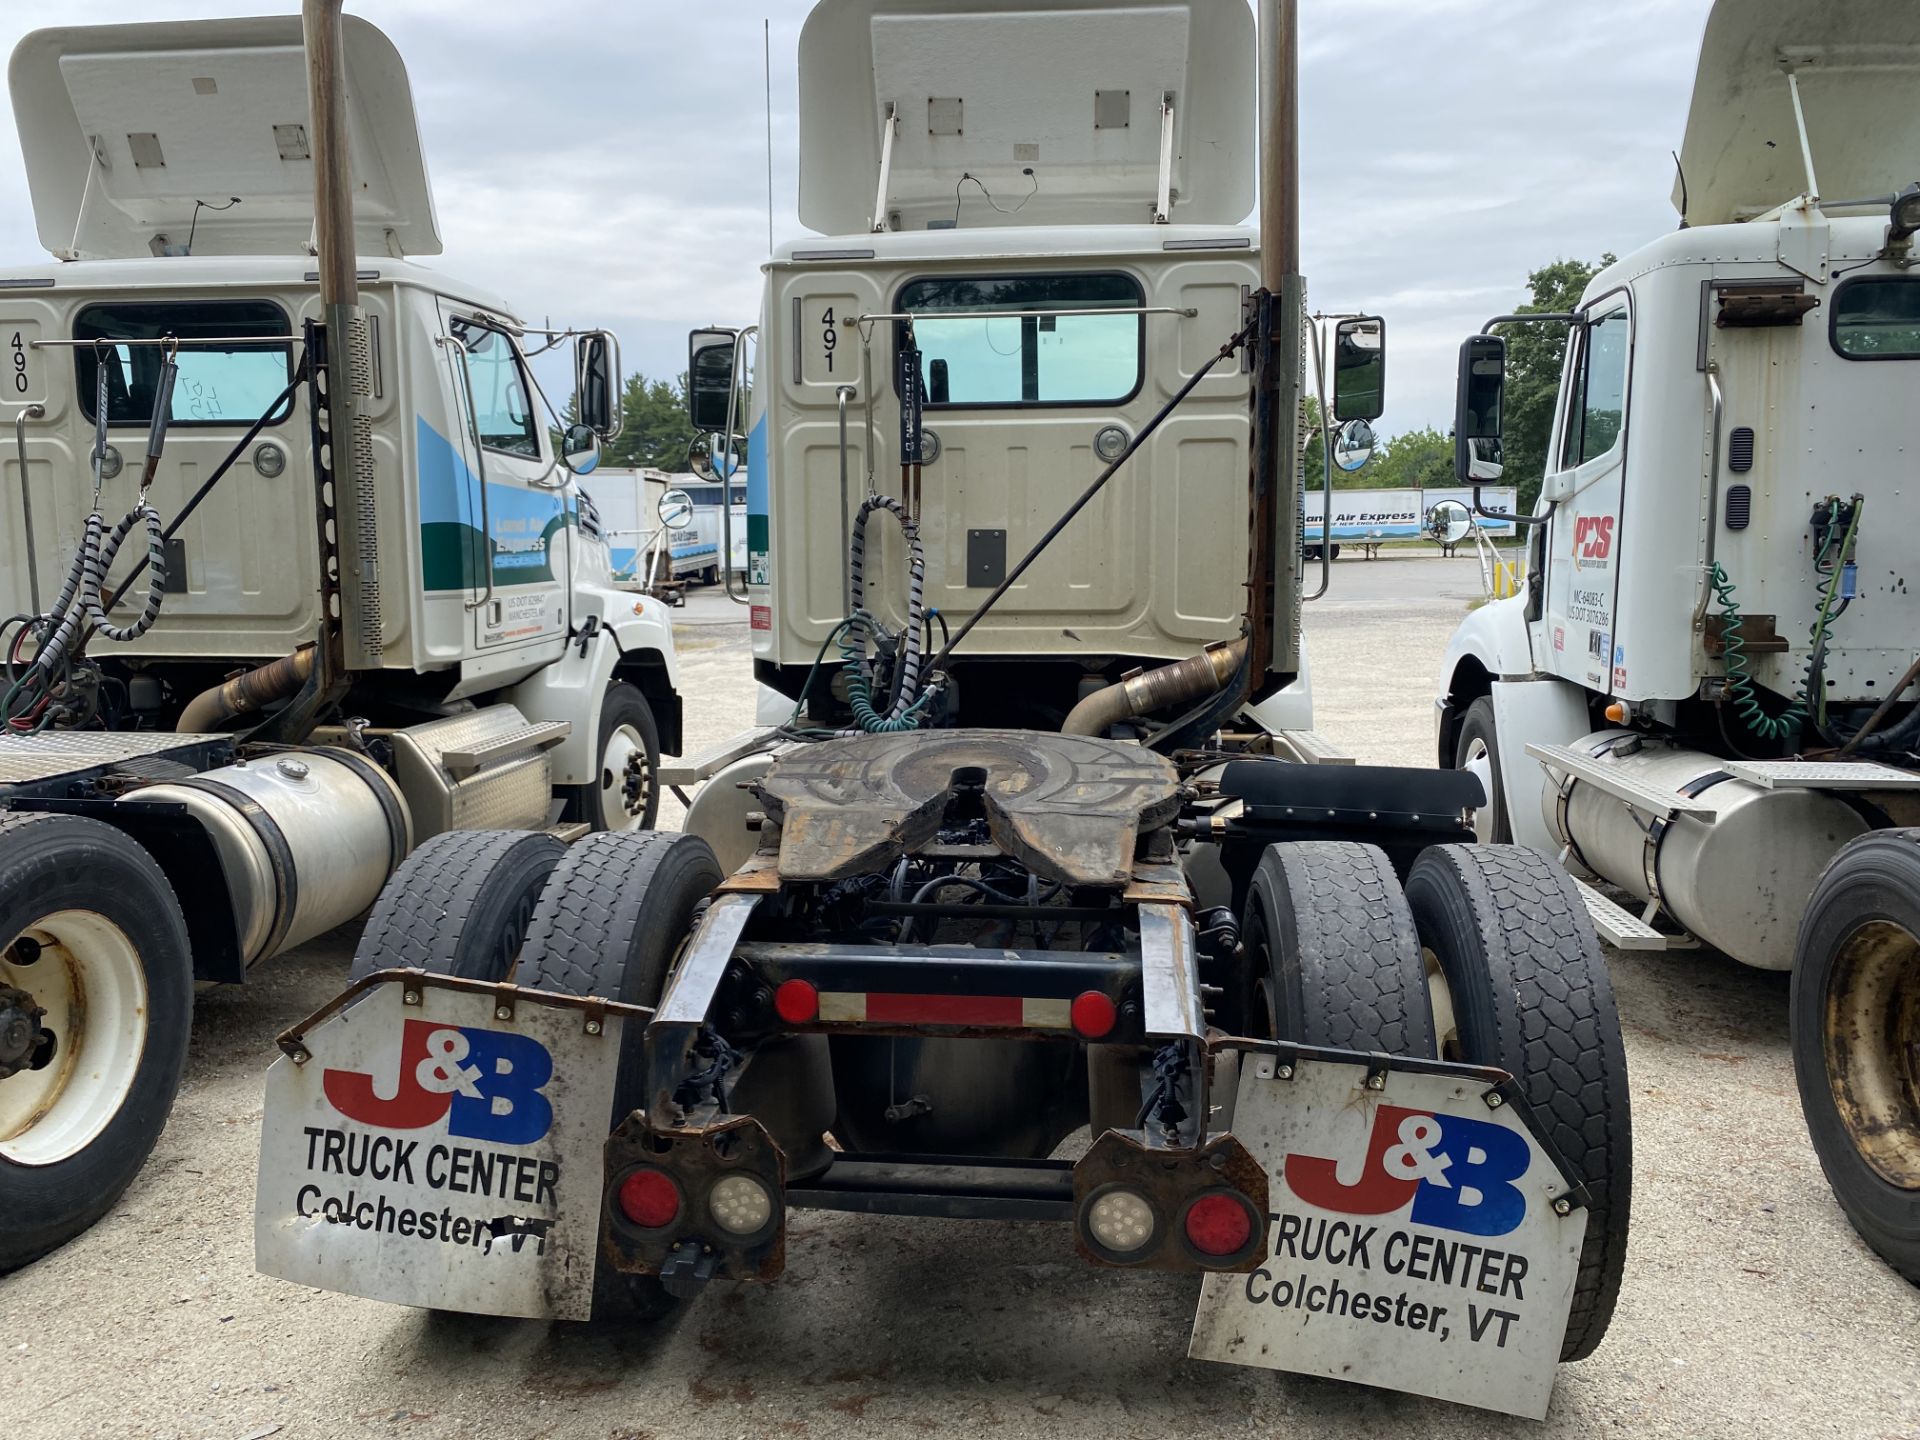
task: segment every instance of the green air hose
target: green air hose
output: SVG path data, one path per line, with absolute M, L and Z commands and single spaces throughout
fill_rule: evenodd
M 1716 559 L 1711 568 L 1708 578 L 1718 600 L 1723 619 L 1722 640 L 1728 692 L 1742 721 L 1751 732 L 1767 740 L 1781 740 L 1798 733 L 1809 717 L 1797 699 L 1779 718 L 1769 716 L 1762 707 L 1755 692 L 1743 635 L 1743 619 L 1735 594 L 1735 587 L 1723 566 Z
M 1780 717 L 1768 716 L 1758 697 L 1745 647 L 1744 622 L 1730 575 L 1716 559 L 1707 577 L 1718 601 L 1723 620 L 1722 641 L 1728 693 L 1743 724 L 1757 737 L 1778 742 L 1796 736 L 1812 716 L 1808 705 L 1815 705 L 1824 718 L 1824 694 L 1814 697 L 1816 677 L 1823 664 L 1834 616 L 1834 606 L 1857 535 L 1865 501 L 1855 498 L 1852 515 L 1823 590 L 1820 612 L 1811 629 L 1811 648 L 1800 692 Z M 1816 566 L 1825 561 L 1831 546 L 1823 544 Z M 1841 502 L 1834 498 L 1829 514 L 1836 513 Z

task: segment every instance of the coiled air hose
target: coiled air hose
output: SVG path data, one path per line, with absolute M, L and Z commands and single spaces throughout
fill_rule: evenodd
M 849 572 L 853 609 L 838 641 L 848 674 L 848 698 L 857 729 L 865 733 L 897 733 L 917 729 L 925 709 L 939 691 L 938 684 L 921 686 L 922 638 L 925 628 L 924 582 L 925 558 L 918 527 L 901 501 L 891 496 L 870 495 L 863 503 L 853 524 L 849 560 Z M 894 639 L 867 608 L 864 562 L 866 526 L 873 512 L 886 509 L 896 517 L 908 546 L 909 601 L 890 706 L 883 714 L 872 699 L 875 677 L 869 642 L 879 645 Z
M 1770 716 L 1760 703 L 1745 646 L 1744 619 L 1736 597 L 1736 588 L 1721 562 L 1714 561 L 1707 576 L 1723 617 L 1722 640 L 1728 694 L 1740 719 L 1750 732 L 1764 740 L 1779 741 L 1796 737 L 1813 716 L 1812 707 L 1824 712 L 1824 695 L 1815 698 L 1827 648 L 1835 615 L 1834 607 L 1858 533 L 1865 500 L 1855 498 L 1852 515 L 1823 590 L 1821 607 L 1810 633 L 1811 647 L 1800 691 L 1780 716 Z M 1826 561 L 1827 547 L 1823 545 L 1816 567 Z M 1840 501 L 1830 500 L 1830 514 L 1836 514 Z
M 166 349 L 155 390 L 146 457 L 134 506 L 109 533 L 100 506 L 109 414 L 108 362 L 118 363 L 110 348 L 97 347 L 96 431 L 90 458 L 94 486 L 92 510 L 85 522 L 81 542 L 52 610 L 27 622 L 37 641 L 36 653 L 16 677 L 9 657 L 9 687 L 0 699 L 0 714 L 10 729 L 37 733 L 52 717 L 48 704 L 67 679 L 71 661 L 84 653 L 88 626 L 113 643 L 127 643 L 145 636 L 159 616 L 166 589 L 166 545 L 162 519 L 147 497 L 165 443 L 178 364 L 173 348 Z M 148 545 L 148 591 L 141 612 L 129 626 L 117 626 L 108 619 L 101 589 L 126 539 L 144 523 Z

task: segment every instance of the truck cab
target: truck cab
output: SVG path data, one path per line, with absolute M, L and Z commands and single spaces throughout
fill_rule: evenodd
M 1462 347 L 1455 444 L 1463 484 L 1500 477 L 1505 328 L 1518 323 L 1567 327 L 1566 357 L 1521 594 L 1471 614 L 1450 643 L 1438 706 L 1438 762 L 1479 774 L 1489 794 L 1477 832 L 1551 851 L 1588 882 L 1587 901 L 1603 935 L 1622 948 L 1660 950 L 1709 944 L 1743 964 L 1794 974 L 1793 1053 L 1811 1133 L 1835 1192 L 1867 1241 L 1910 1277 L 1920 1278 L 1920 1195 L 1903 1165 L 1920 1141 L 1912 1066 L 1920 990 L 1920 871 L 1907 862 L 1920 818 L 1920 708 L 1913 696 L 1920 605 L 1907 580 L 1920 504 L 1907 478 L 1920 438 L 1913 386 L 1920 371 L 1920 190 L 1912 166 L 1920 131 L 1911 103 L 1920 20 L 1907 5 L 1804 6 L 1720 1 L 1709 20 L 1673 199 L 1683 224 L 1596 275 L 1571 315 L 1500 317 Z
M 1243 303 L 1260 281 L 1251 170 L 1227 161 L 1253 108 L 1252 15 L 1244 5 L 1113 6 L 1103 33 L 1089 36 L 1077 14 L 938 12 L 885 3 L 818 5 L 801 35 L 801 219 L 814 233 L 775 249 L 749 359 L 734 357 L 735 330 L 696 332 L 690 359 L 696 429 L 744 441 L 747 458 L 747 564 L 736 591 L 749 610 L 765 720 L 787 719 L 850 609 L 849 556 L 862 503 L 879 492 L 898 496 L 916 527 L 924 574 L 910 584 L 910 547 L 893 521 L 875 520 L 864 536 L 864 588 L 875 620 L 893 637 L 920 625 L 933 651 L 979 612 L 951 659 L 945 722 L 1056 729 L 1083 697 L 1133 671 L 1185 658 L 1240 634 L 1247 588 L 1250 368 L 1238 355 L 1210 370 L 1167 423 L 1146 434 L 1156 415 L 1244 323 Z M 1002 595 L 1007 577 L 1093 478 L 1132 449 L 1141 446 L 1035 564 Z M 1311 698 L 1301 683 L 1281 703 L 1274 729 L 1308 730 Z M 835 703 L 821 685 L 806 705 L 823 722 Z M 967 62 L 985 44 L 1005 62 L 988 71 Z M 728 407 L 729 388 L 751 374 L 751 397 Z M 1275 691 L 1300 679 L 1291 632 L 1285 677 Z M 1298 584 L 1298 525 L 1289 531 L 1291 583 Z M 923 614 L 907 615 L 915 585 Z
M 465 908 L 505 905 L 486 924 L 489 952 L 517 943 L 528 917 L 500 876 L 553 865 L 564 835 L 649 828 L 657 811 L 661 752 L 681 744 L 672 630 L 662 603 L 613 588 L 604 540 L 582 530 L 579 480 L 619 428 L 619 346 L 610 333 L 529 326 L 505 301 L 423 263 L 442 248 L 405 67 L 385 35 L 354 18 L 316 58 L 294 17 L 40 29 L 17 46 L 8 73 L 39 235 L 53 259 L 0 268 L 0 515 L 0 924 L 0 1272 L 32 1259 L 97 1219 L 130 1181 L 160 1134 L 184 1065 L 195 984 L 223 983 L 366 912 L 396 869 L 460 877 Z M 576 424 L 542 390 L 533 357 L 571 343 Z M 400 921 L 376 907 L 368 928 L 386 934 Z M 311 68 L 331 74 L 308 105 Z

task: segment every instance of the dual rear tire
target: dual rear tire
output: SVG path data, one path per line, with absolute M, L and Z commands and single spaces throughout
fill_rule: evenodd
M 1590 1193 L 1584 1249 L 1561 1358 L 1575 1361 L 1593 1352 L 1612 1317 L 1624 1265 L 1631 1182 L 1630 1126 L 1624 1047 L 1604 959 L 1573 882 L 1545 856 L 1515 847 L 1455 846 L 1431 848 L 1415 864 L 1403 890 L 1384 854 L 1374 847 L 1332 841 L 1270 845 L 1255 870 L 1241 931 L 1258 1003 L 1251 1007 L 1275 1038 L 1321 1047 L 1457 1061 L 1500 1068 L 1515 1078 L 1554 1150 Z

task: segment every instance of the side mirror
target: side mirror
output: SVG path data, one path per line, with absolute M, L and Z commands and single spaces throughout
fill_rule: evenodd
M 1344 473 L 1357 473 L 1369 463 L 1376 447 L 1376 436 L 1371 424 L 1365 420 L 1352 420 L 1342 426 L 1335 438 L 1333 450 L 1336 467 Z
M 692 331 L 689 344 L 689 360 L 686 398 L 689 418 L 694 429 L 703 434 L 717 434 L 727 429 L 734 382 L 736 335 L 731 330 Z
M 1502 471 L 1503 398 L 1507 348 L 1504 337 L 1476 334 L 1462 345 L 1458 376 L 1455 427 L 1455 472 L 1459 484 L 1483 483 L 1499 477 Z
M 567 428 L 562 439 L 562 461 L 566 468 L 577 477 L 589 474 L 597 467 L 600 456 L 600 438 L 589 423 L 575 423 Z
M 691 498 L 683 489 L 668 489 L 660 498 L 657 507 L 657 516 L 661 525 L 670 531 L 684 529 L 691 523 L 694 513 L 694 506 Z
M 623 422 L 621 406 L 619 353 L 617 340 L 610 332 L 596 331 L 577 337 L 575 345 L 576 394 L 580 419 L 600 440 L 612 440 L 620 433 Z
M 1335 421 L 1377 421 L 1384 413 L 1386 362 L 1386 324 L 1380 317 L 1359 317 L 1339 321 L 1335 327 L 1332 405 Z

